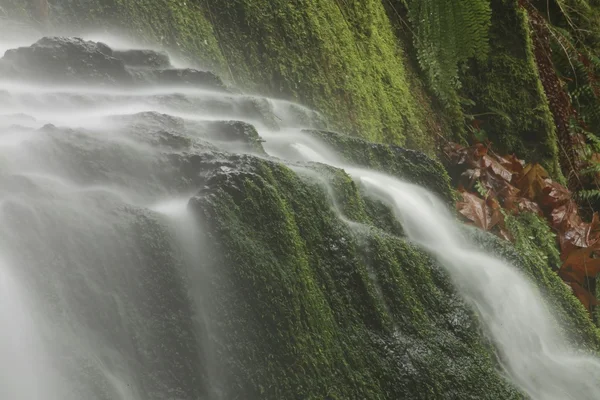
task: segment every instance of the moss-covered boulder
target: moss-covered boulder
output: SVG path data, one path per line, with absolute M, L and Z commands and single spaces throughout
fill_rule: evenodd
M 225 398 L 268 399 L 386 399 L 390 398 L 439 399 L 517 399 L 522 397 L 498 372 L 491 348 L 482 336 L 476 319 L 456 293 L 443 270 L 421 251 L 404 239 L 378 227 L 358 187 L 342 171 L 329 189 L 313 180 L 310 172 L 298 174 L 282 164 L 248 158 L 241 172 L 217 170 L 205 179 L 205 189 L 192 200 L 191 206 L 205 223 L 207 256 L 211 259 L 212 292 L 205 294 L 217 322 L 214 334 L 221 360 L 221 389 Z M 334 198 L 340 209 L 351 211 L 352 223 L 345 221 L 333 206 Z

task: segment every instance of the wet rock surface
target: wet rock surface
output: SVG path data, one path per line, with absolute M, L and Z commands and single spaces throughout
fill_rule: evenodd
M 173 68 L 166 53 L 149 50 L 114 51 L 104 43 L 88 41 L 79 38 L 65 37 L 45 37 L 30 46 L 8 50 L 0 61 L 0 75 L 14 79 L 26 79 L 32 81 L 49 81 L 55 83 L 142 86 L 155 85 L 164 86 L 201 87 L 216 90 L 225 90 L 225 86 L 219 77 L 211 72 L 187 68 L 183 69 Z

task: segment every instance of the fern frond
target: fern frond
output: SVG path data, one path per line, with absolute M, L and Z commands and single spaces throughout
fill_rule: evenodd
M 580 200 L 585 201 L 587 202 L 600 200 L 600 190 L 595 189 L 593 190 L 581 190 L 576 193 L 577 198 Z
M 485 59 L 489 52 L 489 44 L 488 35 L 491 22 L 491 9 L 489 0 L 407 0 L 409 18 L 414 28 L 415 34 L 415 44 L 418 51 L 418 60 L 429 81 L 430 85 L 443 101 L 449 100 L 452 90 L 459 86 L 458 77 L 458 65 L 471 58 Z

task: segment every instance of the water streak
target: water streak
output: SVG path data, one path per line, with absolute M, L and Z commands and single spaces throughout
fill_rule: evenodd
M 461 294 L 477 311 L 486 330 L 497 348 L 504 366 L 513 381 L 535 400 L 592 400 L 600 398 L 600 361 L 590 355 L 579 354 L 576 349 L 569 346 L 568 338 L 563 337 L 558 326 L 539 291 L 518 269 L 475 248 L 467 239 L 444 205 L 434 195 L 423 188 L 377 172 L 347 165 L 339 161 L 339 157 L 324 144 L 315 145 L 315 139 L 298 140 L 298 132 L 287 137 L 288 147 L 296 151 L 307 161 L 326 163 L 342 168 L 357 181 L 364 185 L 368 193 L 386 201 L 394 210 L 408 237 L 436 257 L 450 274 Z M 286 156 L 283 144 L 286 139 L 280 137 L 271 150 L 275 155 Z

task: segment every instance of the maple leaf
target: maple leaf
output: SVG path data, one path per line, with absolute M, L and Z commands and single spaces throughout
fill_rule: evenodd
M 596 247 L 589 247 L 572 251 L 567 255 L 565 260 L 559 271 L 560 276 L 568 277 L 573 281 L 577 282 L 581 284 L 584 282 L 586 277 L 595 278 L 600 272 L 600 258 L 592 258 L 595 252 L 600 249 Z
M 538 204 L 528 199 L 521 197 L 517 197 L 512 203 L 513 209 L 519 212 L 530 212 L 535 214 L 539 216 L 543 216 L 543 213 L 541 209 Z
M 578 213 L 578 206 L 576 202 L 571 199 L 564 204 L 552 210 L 550 214 L 550 221 L 553 227 L 560 232 L 566 232 L 573 229 L 578 226 L 583 224 L 582 220 Z
M 466 165 L 471 168 L 475 168 L 479 167 L 478 162 L 483 156 L 487 154 L 487 147 L 480 143 L 478 143 L 470 147 L 464 147 L 456 143 L 450 142 L 445 146 L 445 153 L 454 165 Z
M 546 186 L 542 191 L 540 198 L 540 205 L 544 208 L 548 210 L 552 210 L 563 205 L 572 199 L 572 195 L 570 191 L 564 186 L 560 184 L 549 179 L 544 182 L 546 182 Z
M 513 175 L 514 174 L 499 163 L 499 162 L 488 155 L 484 155 L 480 161 L 480 166 L 484 169 L 486 169 L 490 171 L 507 182 L 511 182 Z
M 507 156 L 501 157 L 497 157 L 500 164 L 505 168 L 513 173 L 519 173 L 523 170 L 524 166 L 524 162 L 523 161 L 518 159 L 515 155 L 509 155 Z
M 535 201 L 547 185 L 546 179 L 549 177 L 548 174 L 542 166 L 536 163 L 537 164 L 530 164 L 526 165 L 516 178 L 514 183 L 517 188 L 520 189 L 524 197 Z
M 594 295 L 584 288 L 579 284 L 575 282 L 569 282 L 567 283 L 571 288 L 575 295 L 588 311 L 591 311 L 591 307 L 599 304 L 597 300 Z
M 497 218 L 493 218 L 492 214 L 492 210 L 486 203 L 486 202 L 475 195 L 462 190 L 461 194 L 463 199 L 457 203 L 457 211 L 474 225 L 484 230 L 488 231 L 495 225 L 498 223 Z
M 578 214 L 574 214 L 568 224 L 568 228 L 562 232 L 559 232 L 559 240 L 563 254 L 568 255 L 577 248 L 591 248 L 595 246 L 600 246 L 600 218 L 597 213 L 594 213 L 592 222 L 586 223 L 582 221 Z

